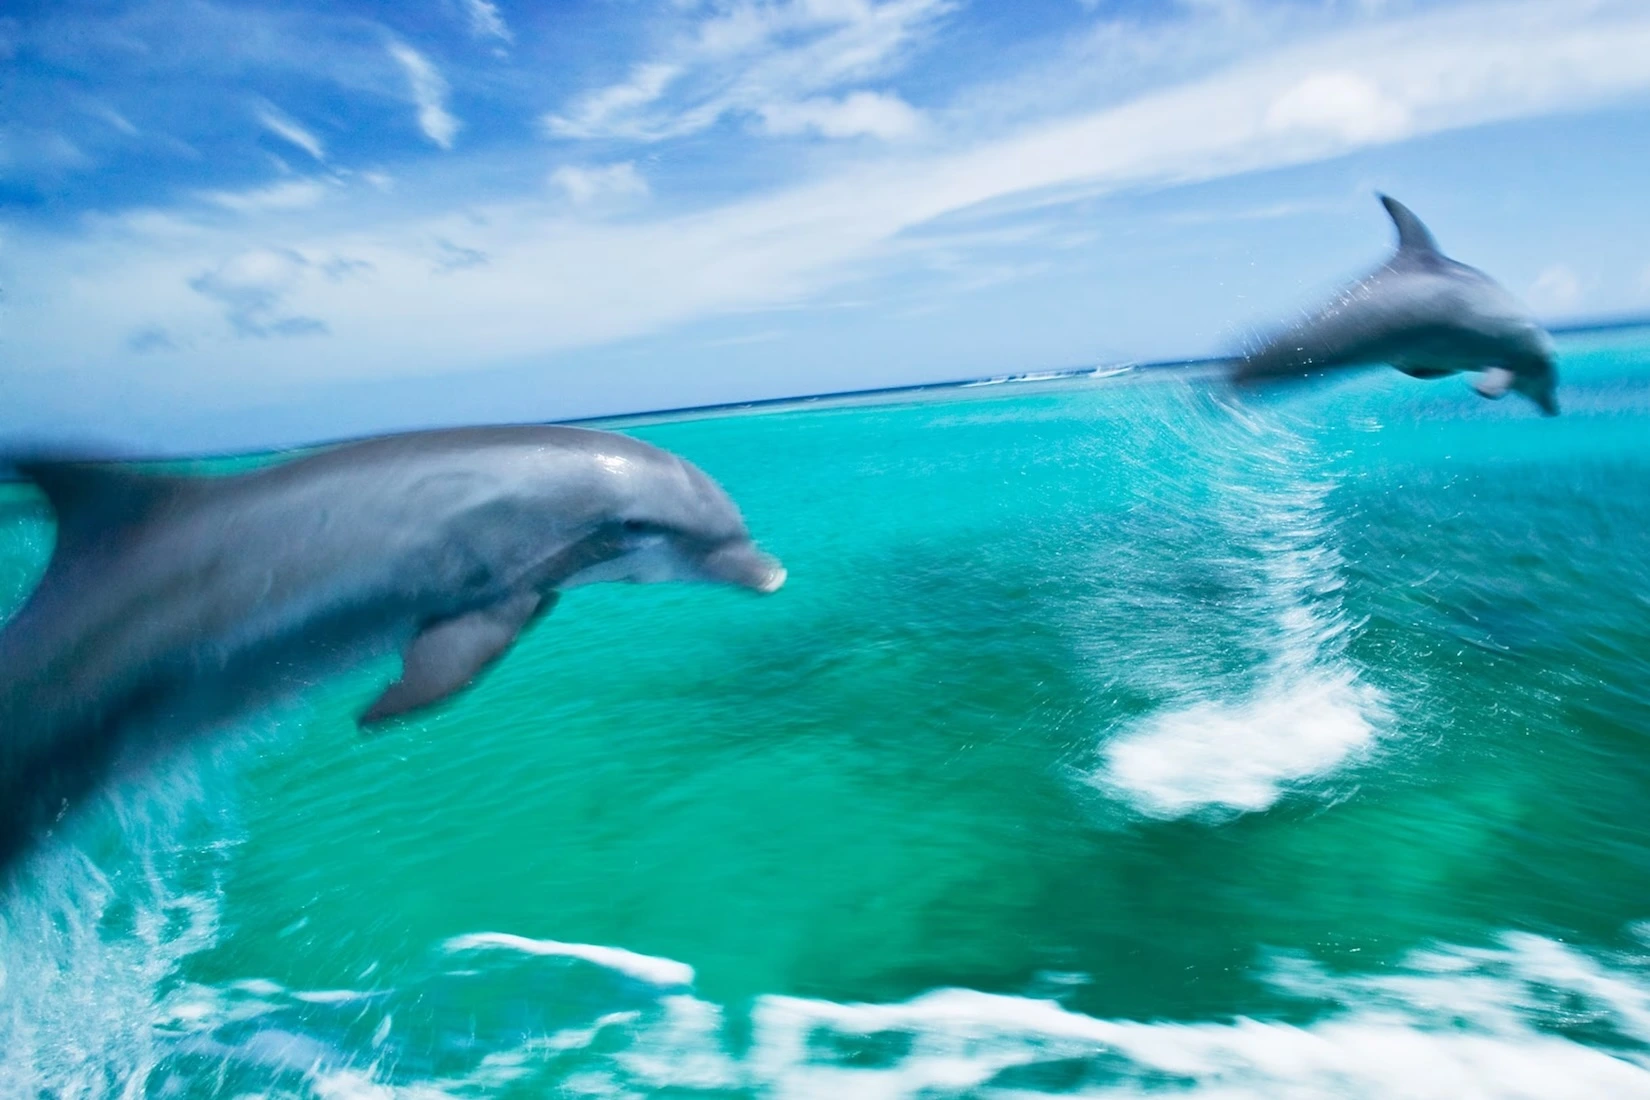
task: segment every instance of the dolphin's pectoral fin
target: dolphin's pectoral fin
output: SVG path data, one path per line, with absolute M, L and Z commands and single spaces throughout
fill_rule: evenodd
M 505 651 L 534 616 L 548 612 L 557 598 L 554 592 L 544 596 L 532 591 L 520 593 L 492 606 L 434 623 L 419 633 L 404 652 L 402 675 L 359 718 L 362 727 L 433 704 L 461 690 Z
M 1498 399 L 1506 395 L 1516 379 L 1514 372 L 1500 367 L 1492 367 L 1484 370 L 1480 376 L 1473 383 L 1474 389 L 1482 396 L 1489 399 Z

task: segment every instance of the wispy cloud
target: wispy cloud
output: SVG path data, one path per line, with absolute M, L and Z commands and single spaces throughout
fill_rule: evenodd
M 503 18 L 497 4 L 489 0 L 465 0 L 465 8 L 468 15 L 471 33 L 478 39 L 490 39 L 507 44 L 513 42 L 513 35 Z
M 814 132 L 826 137 L 839 138 L 870 136 L 889 141 L 910 137 L 922 128 L 922 115 L 898 96 L 864 91 L 859 91 L 838 99 L 820 98 L 793 103 L 771 104 L 758 110 L 766 131 L 775 134 Z
M 683 73 L 681 66 L 666 62 L 651 62 L 636 66 L 629 80 L 586 95 L 566 114 L 549 114 L 544 119 L 545 131 L 554 136 L 577 138 L 595 138 L 615 136 L 642 138 L 669 136 L 681 128 L 681 123 L 672 124 L 655 105 L 667 87 Z M 714 116 L 701 125 L 708 126 L 714 121 Z M 694 120 L 694 128 L 702 128 L 698 120 Z M 650 114 L 658 116 L 654 119 L 646 118 Z
M 434 267 L 438 273 L 447 273 L 485 266 L 489 261 L 489 256 L 481 250 L 458 245 L 446 239 L 436 241 L 437 253 Z
M 636 168 L 634 162 L 627 161 L 598 167 L 576 166 L 563 166 L 553 171 L 549 178 L 550 185 L 561 189 L 574 204 L 584 206 L 601 200 L 642 197 L 649 193 L 648 185 Z
M 1539 313 L 1559 313 L 1571 311 L 1580 305 L 1584 297 L 1584 284 L 1579 274 L 1568 264 L 1558 263 L 1544 269 L 1529 288 L 1526 296 L 1531 306 Z
M 1320 200 L 1310 201 L 1290 200 L 1246 206 L 1214 209 L 1204 208 L 1180 209 L 1164 215 L 1163 220 L 1166 224 L 1185 225 L 1231 224 L 1238 222 L 1267 221 L 1291 218 L 1310 213 L 1320 213 L 1348 208 L 1349 202 Z M 1361 190 L 1354 196 L 1360 208 L 1367 203 L 1368 196 Z
M 773 133 L 815 132 L 845 136 L 885 131 L 912 120 L 909 113 L 895 123 L 892 97 L 855 98 L 834 102 L 818 96 L 850 88 L 896 71 L 916 44 L 954 4 L 949 0 L 785 0 L 772 3 L 745 1 L 720 6 L 693 25 L 657 56 L 635 65 L 628 79 L 582 96 L 566 109 L 546 116 L 545 127 L 552 135 L 573 138 L 619 138 L 648 141 L 701 132 L 727 116 L 807 120 L 768 126 Z
M 389 52 L 405 72 L 413 101 L 418 109 L 418 126 L 429 140 L 444 149 L 450 149 L 460 126 L 459 122 L 447 109 L 448 86 L 446 80 L 424 56 L 409 46 L 395 41 L 389 47 Z
M 150 325 L 134 331 L 127 340 L 127 348 L 137 354 L 148 354 L 158 352 L 175 350 L 177 346 L 175 342 L 164 328 Z
M 237 335 L 245 337 L 297 336 L 323 334 L 328 331 L 327 325 L 318 319 L 293 313 L 284 308 L 284 300 L 313 266 L 302 256 L 292 250 L 257 250 L 240 254 L 217 266 L 194 277 L 189 284 L 192 289 L 224 306 L 226 318 Z
M 41 168 L 51 171 L 82 169 L 92 166 L 93 161 L 77 142 L 60 133 L 12 127 L 5 131 L 0 146 L 0 169 Z
M 1332 70 L 1310 74 L 1275 98 L 1268 108 L 1264 122 L 1266 129 L 1275 132 L 1312 132 L 1336 134 L 1351 142 L 1369 142 L 1389 140 L 1403 136 L 1412 126 L 1406 105 L 1400 96 L 1386 93 L 1377 82 L 1364 75 L 1344 70 Z
M 122 134 L 128 137 L 135 137 L 140 136 L 140 131 L 129 119 L 111 107 L 103 104 L 96 104 L 91 108 L 94 114 Z
M 326 184 L 307 179 L 286 181 L 255 189 L 233 192 L 224 191 L 204 192 L 203 197 L 223 208 L 241 213 L 302 209 L 314 206 L 323 200 L 327 192 Z
M 325 149 L 320 140 L 312 133 L 268 103 L 258 106 L 257 115 L 259 123 L 270 132 L 305 152 L 315 160 L 324 163 L 326 159 Z

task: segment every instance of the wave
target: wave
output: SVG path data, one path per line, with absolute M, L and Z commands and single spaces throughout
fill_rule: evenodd
M 476 933 L 451 938 L 444 946 L 449 953 L 489 949 L 502 949 L 530 955 L 563 957 L 582 960 L 654 984 L 663 986 L 692 985 L 696 974 L 691 966 L 668 959 L 640 954 L 619 948 L 535 939 L 504 933 Z
M 1145 1021 L 1092 1017 L 1051 1000 L 951 988 L 890 1004 L 850 1003 L 776 995 L 757 997 L 741 1027 L 730 1027 L 732 1012 L 689 991 L 665 991 L 625 1009 L 593 1005 L 579 1021 L 545 1031 L 475 1032 L 464 1063 L 427 1076 L 407 1073 L 412 1044 L 440 1044 L 438 1034 L 411 1034 L 357 1065 L 320 1040 L 272 1027 L 214 1048 L 198 1045 L 241 1070 L 262 1069 L 261 1089 L 281 1097 L 462 1097 L 505 1091 L 603 1097 L 658 1093 L 884 1100 L 963 1094 L 986 1098 L 1168 1096 L 1236 1100 L 1298 1096 L 1536 1098 L 1650 1096 L 1650 977 L 1641 958 L 1596 956 L 1541 936 L 1513 932 L 1488 948 L 1432 948 L 1380 973 L 1336 975 L 1297 955 L 1275 957 L 1265 979 L 1308 1022 L 1242 1017 L 1221 1020 Z M 542 998 L 567 998 L 552 968 L 530 984 Z M 403 1003 L 436 992 L 411 989 L 395 994 Z M 515 965 L 545 965 L 526 954 Z
M 1650 1095 L 1650 1037 L 1644 974 L 1612 970 L 1560 943 L 1530 935 L 1509 935 L 1498 950 L 1438 950 L 1413 958 L 1397 976 L 1332 977 L 1301 959 L 1281 959 L 1275 986 L 1339 1006 L 1318 1022 L 1303 1025 L 1254 1019 L 1186 1023 L 1096 1019 L 1043 1000 L 946 989 L 897 1005 L 851 1005 L 767 997 L 757 1008 L 756 1081 L 790 1097 L 907 1097 L 972 1089 L 982 1096 L 1084 1095 L 1096 1097 L 1154 1095 L 1240 1099 L 1297 1096 L 1384 1097 L 1573 1097 Z M 824 1063 L 814 1052 L 830 1048 L 823 1036 L 905 1036 L 895 1063 L 874 1071 Z M 1549 1030 L 1572 1011 L 1607 1023 L 1625 1049 L 1603 1050 Z

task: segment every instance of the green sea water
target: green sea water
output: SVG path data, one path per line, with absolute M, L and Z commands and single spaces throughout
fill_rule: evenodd
M 1378 370 L 1326 387 L 1241 402 L 1196 373 L 1163 371 L 613 425 L 691 458 L 727 488 L 791 582 L 766 600 L 711 586 L 595 586 L 571 592 L 476 689 L 431 715 L 369 739 L 352 722 L 393 669 L 367 668 L 115 792 L 35 861 L 0 909 L 0 1093 L 6 1096 L 295 1097 L 1650 1096 L 1650 559 L 1650 335 L 1642 330 L 1564 338 L 1560 418 Z M 0 501 L 0 599 L 15 607 L 43 566 L 52 537 L 43 504 L 19 488 Z

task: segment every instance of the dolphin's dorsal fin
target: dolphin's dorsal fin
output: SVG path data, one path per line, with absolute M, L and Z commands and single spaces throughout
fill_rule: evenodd
M 190 478 L 141 473 L 108 463 L 50 460 L 19 460 L 12 465 L 44 492 L 57 520 L 57 545 L 53 557 L 60 556 L 67 548 L 97 540 L 102 534 L 140 522 L 164 501 L 171 498 L 192 483 Z
M 1398 252 L 1399 256 L 1434 256 L 1439 254 L 1437 243 L 1429 230 L 1414 213 L 1401 203 L 1387 195 L 1382 194 L 1378 197 L 1395 224 L 1399 237 Z

